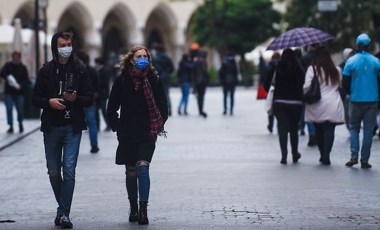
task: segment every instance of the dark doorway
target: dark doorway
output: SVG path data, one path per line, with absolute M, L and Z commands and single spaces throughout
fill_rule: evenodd
M 161 34 L 158 29 L 152 29 L 152 32 L 151 30 L 149 37 L 148 35 L 147 46 L 148 49 L 152 49 L 153 48 L 153 44 L 157 43 L 163 45 L 163 40 Z

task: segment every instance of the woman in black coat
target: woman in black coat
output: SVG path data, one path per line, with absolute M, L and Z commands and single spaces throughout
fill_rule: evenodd
M 301 154 L 298 151 L 298 126 L 302 112 L 302 100 L 304 77 L 304 71 L 294 51 L 290 49 L 285 49 L 283 52 L 276 68 L 275 83 L 275 87 L 273 99 L 273 111 L 278 123 L 278 133 L 282 156 L 281 160 L 281 164 L 286 164 L 288 151 L 287 148 L 288 136 L 290 133 L 290 140 L 292 155 L 292 159 L 295 164 L 301 158 Z
M 116 131 L 119 144 L 116 153 L 116 164 L 126 166 L 126 185 L 131 211 L 129 217 L 129 221 L 133 222 L 137 220 L 139 224 L 148 224 L 147 209 L 150 188 L 149 165 L 152 159 L 155 148 L 155 143 L 158 136 L 165 136 L 164 125 L 168 117 L 167 99 L 166 99 L 161 81 L 157 75 L 156 71 L 152 65 L 151 55 L 147 48 L 138 45 L 133 47 L 126 55 L 121 58 L 120 67 L 122 71 L 115 81 L 111 90 L 107 108 L 107 115 L 112 131 Z M 139 209 L 137 202 L 139 197 Z M 120 108 L 120 115 L 118 112 Z

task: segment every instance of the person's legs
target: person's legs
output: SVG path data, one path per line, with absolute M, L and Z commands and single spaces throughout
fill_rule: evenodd
M 60 216 L 62 213 L 62 209 L 60 200 L 61 192 L 62 181 L 61 170 L 61 163 L 63 142 L 63 134 L 61 131 L 61 127 L 51 127 L 49 131 L 43 133 L 44 141 L 45 152 L 46 162 L 50 182 L 57 202 L 59 207 L 57 212 Z
M 323 149 L 324 143 L 324 135 L 322 125 L 322 123 L 313 123 L 315 128 L 315 132 L 317 143 L 318 148 L 320 155 L 319 163 L 320 161 L 321 163 L 324 159 Z
M 313 146 L 317 145 L 316 136 L 315 137 L 316 133 L 315 128 L 312 122 L 306 122 L 307 127 L 309 135 L 309 140 L 307 145 L 309 146 Z
M 13 96 L 9 94 L 5 94 L 4 99 L 6 110 L 7 120 L 7 124 L 10 126 L 8 132 L 13 132 Z
M 82 132 L 74 132 L 70 124 L 69 126 L 62 127 L 64 132 L 63 143 L 63 155 L 62 159 L 63 177 L 62 187 L 60 199 L 63 213 L 65 216 L 69 217 L 73 195 L 75 184 L 75 173 L 79 151 Z
M 357 161 L 358 159 L 359 147 L 360 149 L 359 140 L 359 135 L 361 126 L 361 122 L 363 118 L 362 107 L 360 104 L 354 103 L 350 103 L 350 140 L 351 160 Z M 371 132 L 372 133 L 372 129 Z M 371 135 L 372 138 L 372 134 Z
M 198 104 L 199 114 L 203 116 L 203 117 L 207 117 L 207 115 L 204 111 L 203 106 L 204 108 L 204 98 L 206 87 L 202 85 L 198 85 L 197 88 L 197 94 Z
M 98 144 L 98 132 L 96 120 L 96 109 L 95 105 L 93 105 L 85 109 L 86 118 L 86 122 L 89 130 L 89 135 L 91 147 L 91 153 L 96 153 L 99 151 Z
M 23 132 L 24 130 L 23 126 L 24 112 L 24 108 L 25 100 L 24 95 L 15 95 L 14 97 L 14 101 L 17 112 L 17 117 L 19 125 L 20 132 Z
M 169 116 L 171 115 L 171 102 L 169 94 L 169 89 L 170 87 L 169 82 L 165 81 L 163 81 L 163 86 L 165 95 L 167 99 L 167 104 L 168 108 Z M 167 76 L 168 78 L 171 76 Z
M 227 111 L 227 101 L 228 89 L 226 85 L 224 83 L 223 88 L 223 115 L 226 115 Z
M 305 121 L 304 117 L 305 119 L 305 109 L 306 107 L 304 103 L 302 105 L 301 119 L 300 117 L 299 127 L 300 133 L 301 135 L 305 135 L 305 125 L 306 125 Z
M 323 150 L 325 157 L 325 164 L 330 164 L 330 155 L 333 145 L 335 137 L 335 130 L 336 124 L 330 122 L 326 122 L 324 123 L 323 124 L 323 134 L 324 132 L 323 139 Z
M 130 222 L 134 222 L 138 220 L 138 192 L 137 177 L 137 173 L 136 166 L 127 166 L 126 164 L 126 187 L 130 204 L 130 211 L 129 220 Z
M 183 85 L 183 93 L 182 97 L 184 108 L 184 114 L 187 115 L 187 109 L 189 97 L 190 92 L 191 84 L 187 82 L 186 81 Z
M 372 132 L 376 124 L 377 103 L 368 103 L 366 106 L 363 119 L 363 136 L 361 154 L 361 159 L 360 159 L 362 163 L 368 163 L 370 156 L 371 149 L 373 136 L 372 137 Z
M 302 106 L 300 105 L 288 105 L 289 118 L 289 122 L 290 142 L 292 150 L 293 160 L 293 161 L 297 162 L 300 156 L 298 150 L 298 141 L 299 143 L 298 134 L 298 127 L 301 117 L 302 110 Z
M 234 100 L 235 86 L 233 85 L 231 85 L 230 90 L 230 114 L 233 115 L 234 104 Z
M 181 115 L 182 113 L 181 108 L 182 110 L 182 106 L 184 105 L 184 99 L 185 101 L 184 96 L 184 89 L 185 91 L 184 87 L 184 83 L 181 83 L 180 88 L 181 86 L 181 95 L 182 93 L 181 97 L 178 107 L 178 114 Z
M 268 123 L 267 128 L 271 134 L 273 131 L 274 119 L 274 115 L 272 114 L 268 114 Z
M 288 115 L 286 109 L 283 104 L 279 103 L 274 103 L 273 106 L 273 111 L 276 118 L 278 122 L 278 132 L 280 147 L 281 148 L 282 158 L 281 163 L 285 163 L 286 165 L 287 151 L 287 144 L 289 128 L 289 120 Z
M 147 206 L 149 199 L 150 187 L 150 183 L 149 166 L 152 159 L 155 148 L 155 143 L 148 140 L 143 142 L 139 144 L 138 149 L 137 158 L 138 160 L 136 164 L 137 172 L 138 183 L 139 203 L 140 206 L 139 209 L 138 224 L 148 224 L 149 222 L 147 214 Z
M 104 130 L 108 131 L 110 130 L 109 121 L 108 123 L 107 114 L 107 108 L 106 110 L 107 104 L 107 99 L 105 98 L 101 99 L 100 98 L 99 106 L 104 120 L 106 125 L 106 129 Z
M 301 117 L 302 111 L 302 106 L 300 105 L 288 105 L 289 119 L 290 125 L 289 129 L 290 135 L 290 141 L 293 155 L 294 154 L 298 153 L 298 129 Z

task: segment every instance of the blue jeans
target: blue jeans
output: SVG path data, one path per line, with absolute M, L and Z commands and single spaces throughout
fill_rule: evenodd
M 148 201 L 149 199 L 150 185 L 149 166 L 149 162 L 145 161 L 138 161 L 135 166 L 127 166 L 126 164 L 126 186 L 129 200 L 137 200 L 139 195 L 139 201 Z
M 69 216 L 70 212 L 73 195 L 75 184 L 75 170 L 77 163 L 82 132 L 76 132 L 74 133 L 71 125 L 65 125 L 67 126 L 56 127 L 52 127 L 48 132 L 44 132 L 44 136 L 45 154 L 47 163 L 47 167 L 50 181 L 58 206 L 57 214 Z M 61 173 L 61 167 L 63 171 L 63 179 Z
M 227 112 L 227 99 L 229 93 L 230 99 L 230 111 L 232 114 L 234 105 L 234 99 L 235 85 L 233 84 L 227 84 L 223 85 L 223 100 L 224 112 Z
M 185 112 L 187 112 L 187 108 L 189 95 L 190 91 L 191 85 L 189 82 L 185 82 L 181 84 L 182 97 L 179 105 L 178 110 L 180 111 L 183 105 L 184 111 Z
M 89 135 L 91 146 L 98 146 L 98 132 L 96 119 L 96 115 L 97 109 L 95 105 L 96 104 L 94 104 L 89 107 L 85 108 L 86 121 L 89 131 Z
M 7 122 L 9 126 L 13 126 L 13 105 L 14 103 L 16 108 L 17 114 L 17 119 L 19 123 L 22 123 L 24 116 L 24 106 L 25 100 L 24 95 L 17 95 L 5 94 L 5 98 L 4 98 L 6 109 L 7 118 Z
M 350 115 L 350 129 L 351 151 L 351 159 L 356 159 L 357 161 L 360 147 L 359 140 L 359 135 L 362 121 L 363 123 L 363 136 L 361 152 L 361 162 L 365 163 L 369 161 L 373 135 L 373 132 L 376 122 L 377 102 L 361 103 L 357 103 L 351 102 L 349 107 Z
M 311 122 L 306 122 L 309 135 L 310 136 L 315 136 L 316 134 L 316 130 L 314 124 Z

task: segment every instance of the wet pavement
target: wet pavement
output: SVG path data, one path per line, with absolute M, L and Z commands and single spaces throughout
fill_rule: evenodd
M 99 131 L 99 154 L 91 154 L 88 133 L 83 134 L 76 176 L 76 185 L 71 214 L 74 229 L 244 229 L 380 229 L 380 140 L 374 137 L 370 162 L 374 168 L 365 171 L 359 167 L 347 168 L 344 164 L 350 158 L 348 132 L 343 125 L 336 128 L 335 142 L 331 156 L 332 166 L 321 166 L 318 161 L 319 157 L 316 147 L 307 147 L 308 136 L 300 136 L 299 152 L 303 155 L 298 164 L 293 164 L 289 155 L 287 166 L 280 164 L 280 150 L 276 133 L 270 134 L 266 128 L 267 123 L 263 101 L 256 101 L 256 91 L 252 88 L 239 88 L 236 92 L 236 101 L 234 115 L 222 116 L 222 93 L 220 88 L 212 88 L 206 92 L 205 107 L 209 117 L 205 119 L 197 114 L 195 97 L 191 95 L 189 105 L 189 116 L 178 116 L 175 108 L 165 127 L 168 132 L 168 139 L 159 138 L 151 166 L 151 190 L 148 211 L 150 222 L 149 226 L 139 226 L 135 223 L 128 223 L 128 202 L 125 187 L 124 167 L 115 165 L 114 161 L 117 144 L 115 133 Z M 39 126 L 39 120 L 25 120 L 25 134 L 16 133 L 11 135 L 5 133 L 7 129 L 5 117 L 4 105 L 0 103 L 0 148 L 21 137 L 21 141 L 0 150 L 0 229 L 57 229 L 53 223 L 55 216 L 56 204 L 46 171 L 42 133 L 36 130 Z M 180 97 L 179 88 L 171 89 L 171 98 L 174 109 L 177 105 Z M 2 223 L 8 220 L 16 222 Z

